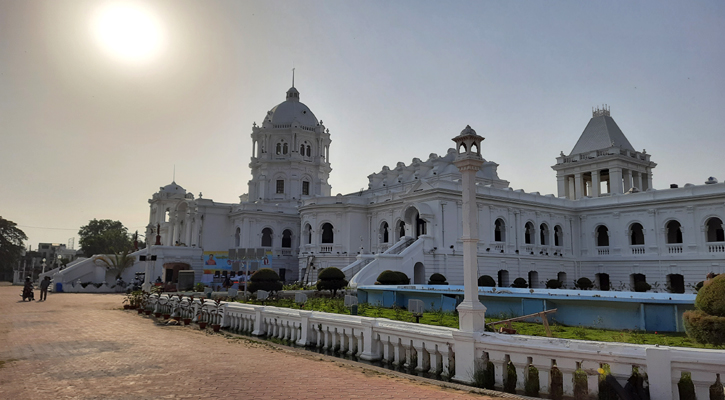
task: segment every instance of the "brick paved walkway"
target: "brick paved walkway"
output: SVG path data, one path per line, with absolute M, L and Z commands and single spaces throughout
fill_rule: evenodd
M 493 399 L 484 395 L 446 388 L 389 374 L 321 356 L 208 333 L 187 327 L 157 325 L 151 318 L 121 309 L 122 295 L 66 294 L 49 294 L 47 302 L 20 302 L 20 286 L 0 286 L 0 399 L 159 399 L 163 398 L 260 399 Z

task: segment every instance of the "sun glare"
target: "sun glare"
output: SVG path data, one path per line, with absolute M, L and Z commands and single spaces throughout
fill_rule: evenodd
M 141 62 L 149 60 L 160 52 L 163 42 L 163 33 L 159 22 L 153 12 L 141 4 L 129 1 L 119 1 L 106 3 L 98 9 L 93 17 L 92 24 L 93 35 L 101 47 L 112 56 L 121 60 L 129 62 Z

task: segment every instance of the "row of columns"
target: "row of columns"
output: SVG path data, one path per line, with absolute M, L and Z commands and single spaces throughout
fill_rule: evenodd
M 590 172 L 590 180 L 586 179 L 587 172 L 580 172 L 568 175 L 561 175 L 557 177 L 558 183 L 558 193 L 559 197 L 565 197 L 573 200 L 581 198 L 585 196 L 594 197 L 599 197 L 602 193 L 622 194 L 635 187 L 641 191 L 645 191 L 652 187 L 652 177 L 651 168 L 647 168 L 647 172 L 635 171 L 618 167 L 608 168 L 609 174 L 609 178 L 604 180 L 607 184 L 607 191 L 600 193 L 600 185 L 602 181 L 600 173 L 603 170 L 595 170 Z

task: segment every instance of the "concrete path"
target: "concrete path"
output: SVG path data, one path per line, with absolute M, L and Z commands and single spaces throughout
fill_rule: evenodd
M 47 302 L 20 302 L 21 286 L 0 286 L 0 399 L 160 399 L 164 398 L 251 399 L 494 399 L 485 395 L 447 388 L 377 369 L 303 351 L 286 349 L 252 341 L 199 331 L 198 327 L 160 326 L 151 318 L 122 310 L 122 294 L 49 294 Z

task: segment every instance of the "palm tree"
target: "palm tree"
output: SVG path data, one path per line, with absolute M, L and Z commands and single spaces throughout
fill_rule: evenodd
M 117 276 L 121 276 L 124 271 L 128 268 L 132 267 L 136 260 L 135 256 L 131 256 L 129 250 L 125 250 L 119 253 L 115 253 L 111 255 L 96 256 L 94 260 L 95 262 L 99 263 L 103 266 L 108 270 L 114 270 L 117 272 Z

